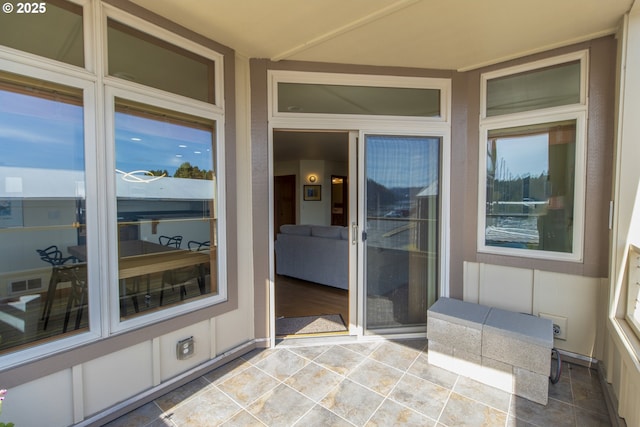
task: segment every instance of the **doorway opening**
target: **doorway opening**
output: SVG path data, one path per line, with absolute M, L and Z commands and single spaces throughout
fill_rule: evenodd
M 348 193 L 347 176 L 341 176 L 331 175 L 331 225 L 348 226 Z
M 273 135 L 274 221 L 275 275 L 275 313 L 277 338 L 341 334 L 348 334 L 350 321 L 349 302 L 350 277 L 349 202 L 349 132 L 340 131 L 274 130 Z

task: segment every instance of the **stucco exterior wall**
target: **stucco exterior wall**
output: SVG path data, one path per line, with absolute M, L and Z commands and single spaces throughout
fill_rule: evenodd
M 608 277 L 609 202 L 611 198 L 612 178 L 611 164 L 613 160 L 615 97 L 615 65 L 616 39 L 610 36 L 488 67 L 467 73 L 468 105 L 468 139 L 466 157 L 467 172 L 465 186 L 460 187 L 465 198 L 465 230 L 469 231 L 459 240 L 452 240 L 452 246 L 462 246 L 451 251 L 465 253 L 464 260 L 468 261 L 529 269 L 535 269 L 591 277 Z M 585 237 L 583 260 L 578 262 L 555 261 L 518 257 L 516 251 L 512 257 L 476 252 L 478 194 L 477 193 L 480 102 L 480 77 L 482 73 L 585 49 L 589 50 L 589 71 L 586 178 Z M 452 270 L 461 269 L 462 265 L 452 265 Z

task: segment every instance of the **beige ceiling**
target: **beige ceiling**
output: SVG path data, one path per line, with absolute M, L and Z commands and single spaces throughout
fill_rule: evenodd
M 179 0 L 131 0 L 135 3 L 233 49 L 239 54 L 251 58 L 262 58 L 410 67 L 466 70 L 512 58 L 613 33 L 619 25 L 623 14 L 629 10 L 634 0 Z

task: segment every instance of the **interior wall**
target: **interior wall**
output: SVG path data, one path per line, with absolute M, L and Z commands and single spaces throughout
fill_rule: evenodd
M 25 244 L 16 245 L 15 239 L 8 239 L 0 240 L 0 265 L 6 266 L 0 270 L 15 272 L 26 269 L 25 274 L 32 270 L 42 267 L 50 267 L 50 265 L 42 261 L 39 255 L 32 248 L 44 249 L 55 243 L 67 257 L 66 247 L 77 244 L 77 230 L 69 225 L 76 221 L 75 212 L 75 200 L 24 200 L 22 204 L 21 223 L 16 229 L 16 237 Z M 0 274 L 0 296 L 6 295 L 7 291 L 6 287 L 2 286 L 4 274 Z M 37 230 L 24 231 L 33 226 Z
M 302 159 L 295 161 L 274 161 L 273 168 L 273 176 L 296 175 L 296 192 L 297 196 L 296 205 L 296 216 L 299 224 L 331 225 L 331 175 L 348 176 L 348 164 L 344 163 L 316 160 L 306 160 Z M 304 185 L 311 185 L 306 178 L 313 173 L 319 179 L 314 185 L 321 185 L 321 201 L 304 201 Z
M 325 170 L 326 165 L 324 161 L 320 160 L 303 160 L 299 161 L 300 169 L 299 179 L 300 189 L 297 193 L 299 198 L 298 202 L 300 206 L 300 224 L 330 225 L 330 175 Z M 304 195 L 304 185 L 316 185 L 320 185 L 320 200 L 305 200 Z M 316 176 L 318 180 L 316 183 L 312 184 L 306 178 L 312 174 Z

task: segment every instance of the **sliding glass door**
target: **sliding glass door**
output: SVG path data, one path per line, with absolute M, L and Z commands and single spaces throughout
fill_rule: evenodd
M 376 331 L 425 327 L 427 308 L 436 300 L 439 279 L 440 199 L 440 166 L 442 139 L 438 137 L 373 134 L 364 134 L 364 177 L 363 181 L 364 215 L 362 240 L 364 261 L 365 315 L 365 329 Z

